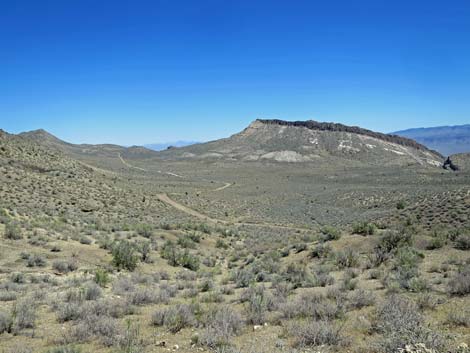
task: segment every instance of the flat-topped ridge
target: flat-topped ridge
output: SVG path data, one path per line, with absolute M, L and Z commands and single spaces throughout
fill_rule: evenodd
M 285 126 L 302 127 L 313 130 L 337 132 L 345 132 L 368 136 L 388 142 L 410 147 L 420 150 L 425 150 L 442 157 L 437 151 L 432 150 L 417 142 L 411 139 L 395 135 L 390 135 L 373 131 L 355 126 L 348 126 L 340 123 L 320 122 L 312 120 L 302 121 L 287 121 L 276 119 L 257 119 L 256 121 L 263 124 Z

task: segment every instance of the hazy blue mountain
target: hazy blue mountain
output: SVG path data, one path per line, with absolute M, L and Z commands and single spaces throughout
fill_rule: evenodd
M 444 155 L 450 155 L 458 153 L 463 153 L 470 152 L 470 124 L 465 125 L 432 127 L 430 128 L 416 128 L 394 132 L 393 134 L 413 139 L 429 148 L 437 151 Z
M 191 145 L 199 143 L 200 142 L 190 141 L 174 141 L 176 142 L 157 143 L 144 145 L 144 147 L 156 151 L 160 151 L 168 149 L 168 147 L 182 147 Z

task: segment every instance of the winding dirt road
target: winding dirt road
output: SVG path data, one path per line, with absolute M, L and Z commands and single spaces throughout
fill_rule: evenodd
M 176 209 L 209 223 L 216 224 L 232 225 L 247 226 L 267 228 L 278 229 L 292 230 L 301 232 L 312 231 L 308 228 L 295 227 L 286 225 L 278 225 L 269 223 L 259 222 L 255 223 L 241 222 L 231 222 L 224 220 L 216 219 L 201 213 L 172 199 L 167 195 L 167 194 L 161 193 L 163 194 L 157 194 L 157 197 L 160 201 L 169 205 Z M 120 154 L 118 155 L 123 164 L 130 168 L 136 169 L 142 171 L 147 172 L 148 170 L 138 167 L 133 166 L 124 160 Z M 225 189 L 233 185 L 232 183 L 226 183 L 220 187 L 213 190 L 214 191 L 220 191 Z M 168 172 L 156 171 L 159 173 L 163 173 L 177 177 L 184 177 L 173 173 Z

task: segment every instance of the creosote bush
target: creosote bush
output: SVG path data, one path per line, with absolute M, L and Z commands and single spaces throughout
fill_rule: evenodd
M 365 236 L 368 235 L 374 235 L 376 232 L 377 227 L 373 224 L 368 222 L 360 222 L 353 225 L 353 234 L 357 234 Z
M 7 239 L 12 240 L 19 240 L 23 238 L 23 236 L 20 226 L 15 223 L 7 223 L 5 227 L 4 237 Z
M 341 231 L 338 229 L 332 226 L 323 226 L 320 231 L 322 235 L 322 240 L 325 241 L 337 240 L 340 239 L 341 235 Z
M 137 263 L 138 259 L 135 253 L 135 249 L 133 245 L 129 242 L 123 240 L 114 245 L 112 251 L 113 260 L 112 261 L 114 266 L 115 266 L 119 269 L 123 269 L 127 270 L 132 271 L 137 267 Z

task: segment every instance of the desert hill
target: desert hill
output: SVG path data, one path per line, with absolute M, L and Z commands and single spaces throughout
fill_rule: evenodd
M 297 122 L 290 122 L 279 120 L 256 120 L 241 132 L 227 138 L 214 141 L 166 151 L 160 152 L 160 157 L 167 159 L 184 159 L 258 161 L 295 162 L 327 162 L 332 163 L 335 159 L 338 163 L 359 162 L 377 165 L 404 165 L 415 164 L 433 166 L 438 166 L 442 164 L 443 158 L 440 154 L 410 139 L 378 133 L 360 128 L 331 123 L 321 123 L 313 121 Z
M 66 142 L 56 137 L 43 129 L 36 130 L 22 133 L 19 136 L 54 150 L 60 151 L 72 157 L 79 159 L 86 159 L 95 157 L 115 158 L 119 155 L 129 159 L 138 158 L 147 158 L 155 155 L 155 152 L 144 147 L 137 146 L 125 147 L 113 144 L 74 144 Z

